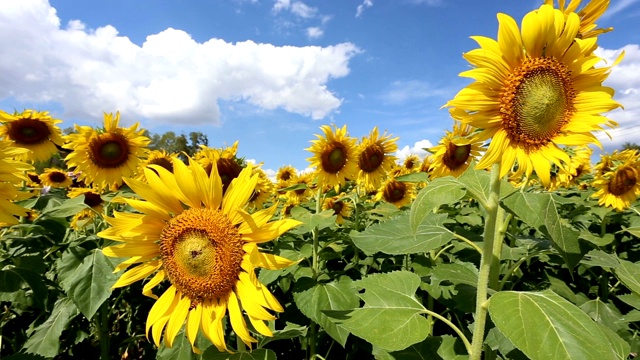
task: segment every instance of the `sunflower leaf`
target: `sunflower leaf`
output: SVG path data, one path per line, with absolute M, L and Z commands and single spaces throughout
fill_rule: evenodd
M 359 233 L 352 232 L 351 237 L 357 247 L 361 249 L 365 254 L 370 255 L 380 252 L 393 255 L 420 253 L 428 251 L 442 246 L 448 243 L 454 237 L 453 233 L 443 226 L 444 223 L 447 218 L 446 214 L 427 213 L 422 218 L 421 222 L 414 232 L 411 227 L 411 215 L 404 214 L 396 218 L 370 226 L 365 230 Z
M 439 178 L 433 181 L 427 186 L 420 191 L 411 207 L 410 214 L 410 222 L 411 230 L 415 233 L 426 216 L 432 213 L 444 204 L 453 204 L 462 198 L 467 193 L 458 182 L 452 177 Z
M 57 355 L 59 351 L 60 341 L 60 336 L 74 317 L 78 314 L 78 309 L 70 298 L 61 298 L 55 304 L 52 313 L 47 320 L 36 328 L 34 333 L 25 343 L 24 348 L 27 352 L 40 355 L 47 357 L 53 357 Z
M 84 203 L 85 195 L 80 195 L 80 196 L 62 201 L 58 206 L 54 201 L 50 201 L 42 212 L 41 216 L 45 215 L 56 218 L 64 218 L 75 215 L 82 210 L 89 207 Z
M 633 263 L 625 260 L 619 259 L 620 264 L 614 271 L 619 280 L 633 292 L 640 295 L 640 263 Z
M 501 332 L 520 350 L 533 360 L 540 359 L 578 359 L 582 360 L 623 359 L 628 355 L 628 345 L 622 345 L 623 340 L 613 332 L 605 332 L 601 326 L 593 321 L 588 315 L 579 308 L 552 291 L 546 290 L 541 292 L 525 292 L 505 291 L 497 293 L 490 298 L 489 311 L 492 320 Z
M 390 353 L 393 359 L 401 360 L 421 360 L 426 359 L 445 360 L 461 360 L 469 358 L 465 346 L 461 340 L 452 336 L 444 335 L 446 336 L 437 336 L 429 337 L 420 343 L 412 345 L 403 350 Z
M 277 358 L 275 352 L 269 349 L 257 349 L 250 352 L 245 351 L 233 354 L 231 354 L 224 352 L 218 352 L 214 346 L 210 346 L 202 355 L 202 360 L 276 360 Z
M 185 333 L 183 328 L 177 335 L 171 348 L 166 347 L 163 342 L 161 347 L 159 348 L 156 359 L 159 360 L 188 360 L 197 359 L 196 354 L 194 354 L 190 343 Z
M 419 275 L 405 271 L 396 272 L 370 275 L 356 282 L 357 288 L 365 290 L 359 297 L 365 302 L 364 306 L 342 314 L 332 314 L 335 322 L 340 324 L 353 334 L 385 350 L 392 351 L 399 351 L 424 340 L 429 335 L 429 321 L 422 315 L 425 309 L 415 297 L 415 293 L 421 282 Z

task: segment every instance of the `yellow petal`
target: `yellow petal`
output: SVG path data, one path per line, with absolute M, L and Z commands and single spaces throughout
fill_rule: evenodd
M 257 231 L 250 233 L 242 235 L 243 240 L 257 243 L 261 243 L 273 240 L 294 227 L 302 224 L 301 222 L 293 219 L 283 219 L 285 220 L 280 220 L 269 223 L 263 226 Z
M 178 294 L 180 298 L 177 305 L 172 313 L 166 329 L 165 340 L 167 347 L 172 347 L 175 337 L 178 333 L 182 327 L 185 321 L 188 314 L 191 301 L 188 296 L 182 294 Z
M 224 195 L 222 206 L 223 212 L 228 215 L 233 225 L 238 224 L 242 221 L 241 215 L 237 214 L 237 210 L 245 206 L 252 194 L 258 181 L 258 175 L 251 176 L 252 168 L 250 164 L 242 170 L 238 177 L 232 180 Z
M 230 320 L 233 330 L 248 347 L 251 348 L 251 342 L 258 342 L 249 333 L 240 307 L 235 292 L 231 291 L 228 299 L 227 304 L 229 312 Z
M 143 295 L 156 299 L 159 299 L 157 298 L 159 297 L 152 293 L 152 289 L 162 282 L 165 278 L 165 274 L 164 270 L 161 270 L 156 273 L 153 278 L 148 281 L 144 286 L 142 291 Z
M 137 266 L 125 272 L 112 287 L 112 289 L 121 287 L 129 285 L 135 282 L 143 279 L 159 269 L 162 265 L 161 261 L 157 260 L 156 261 L 152 261 Z
M 272 331 L 270 330 L 262 320 L 255 318 L 249 314 L 248 316 L 250 321 L 253 326 L 258 332 L 264 336 L 267 336 L 272 337 L 273 335 Z
M 192 347 L 193 353 L 201 353 L 194 345 L 200 324 L 202 316 L 202 304 L 197 304 L 194 309 L 193 309 L 188 312 L 186 330 L 186 334 L 189 341 Z
M 154 304 L 148 314 L 146 324 L 146 328 L 145 333 L 148 334 L 150 327 L 161 318 L 167 314 L 172 307 L 175 301 L 177 305 L 176 289 L 174 286 L 170 286 L 160 297 Z

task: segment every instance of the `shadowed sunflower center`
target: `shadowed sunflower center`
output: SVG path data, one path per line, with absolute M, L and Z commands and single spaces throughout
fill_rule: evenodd
M 127 139 L 121 134 L 115 133 L 104 133 L 93 139 L 89 144 L 89 154 L 91 159 L 98 167 L 107 168 L 113 168 L 121 166 L 126 163 L 131 153 Z
M 233 179 L 237 178 L 242 170 L 242 167 L 233 159 L 223 158 L 219 158 L 216 163 L 219 175 L 221 179 L 223 186 L 223 191 L 225 191 Z
M 8 137 L 18 144 L 27 145 L 32 145 L 39 144 L 47 140 L 52 133 L 46 123 L 36 119 L 22 118 L 7 124 L 8 130 L 7 128 Z
M 468 144 L 459 146 L 454 144 L 455 143 L 450 142 L 447 147 L 447 150 L 442 159 L 443 163 L 450 169 L 454 170 L 458 168 L 466 163 L 469 157 L 471 150 L 471 145 Z
M 336 215 L 340 214 L 344 207 L 344 205 L 342 201 L 334 201 L 331 207 L 334 212 Z
M 575 97 L 572 80 L 568 68 L 553 58 L 535 58 L 526 60 L 509 75 L 500 99 L 501 103 L 500 110 L 503 122 L 503 127 L 512 141 L 522 145 L 526 145 L 535 149 L 546 144 L 553 139 L 570 120 L 575 110 L 573 104 Z
M 383 192 L 383 196 L 384 200 L 391 203 L 395 203 L 401 201 L 407 193 L 406 183 L 395 181 L 390 182 L 385 188 Z
M 164 168 L 170 172 L 173 173 L 173 165 L 171 161 L 168 159 L 163 157 L 161 158 L 156 158 L 149 161 L 148 165 L 156 165 L 160 166 Z
M 338 142 L 332 142 L 328 147 L 323 153 L 321 158 L 322 160 L 322 167 L 325 172 L 329 173 L 334 174 L 338 172 L 345 166 L 347 159 L 347 149 L 342 143 Z
M 26 175 L 29 177 L 29 180 L 36 184 L 40 184 L 41 182 L 40 178 L 39 177 L 37 174 L 30 173 Z
M 370 173 L 375 171 L 379 168 L 382 163 L 384 159 L 384 152 L 382 148 L 377 144 L 372 144 L 364 149 L 359 155 L 358 164 L 360 168 L 365 172 Z
M 632 167 L 628 166 L 624 166 L 616 171 L 614 176 L 611 180 L 608 185 L 608 189 L 610 193 L 616 196 L 620 196 L 633 189 L 637 182 L 637 173 Z
M 52 171 L 54 172 L 50 172 L 48 176 L 50 181 L 56 183 L 60 183 L 64 182 L 67 178 L 66 174 L 56 171 Z
M 102 200 L 100 195 L 92 192 L 87 192 L 83 194 L 85 196 L 84 201 L 84 203 L 88 206 L 93 208 L 98 206 L 102 204 Z
M 210 209 L 198 209 L 192 208 L 185 211 L 168 221 L 160 234 L 160 251 L 164 269 L 171 283 L 180 291 L 195 300 L 222 298 L 232 291 L 238 280 L 244 253 L 241 237 L 236 228 L 225 214 L 218 210 Z

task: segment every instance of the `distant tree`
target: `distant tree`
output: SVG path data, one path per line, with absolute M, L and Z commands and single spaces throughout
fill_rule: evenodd
M 626 142 L 622 145 L 624 151 L 625 150 L 629 149 L 634 150 L 639 150 L 640 152 L 640 145 L 636 144 L 637 143 Z
M 188 139 L 184 134 L 176 135 L 174 131 L 169 131 L 161 135 L 148 133 L 148 137 L 152 140 L 149 146 L 150 150 L 164 150 L 170 153 L 179 153 L 181 158 L 186 161 L 186 157 L 182 154 L 185 153 L 192 157 L 200 148 L 200 145 L 208 145 L 208 139 L 206 135 L 200 132 L 191 132 Z

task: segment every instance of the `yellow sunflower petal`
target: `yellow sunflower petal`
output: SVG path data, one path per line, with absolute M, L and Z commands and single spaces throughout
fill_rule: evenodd
M 228 300 L 227 304 L 229 312 L 230 321 L 233 329 L 237 336 L 251 349 L 251 342 L 258 342 L 249 333 L 236 295 L 233 291 L 230 291 Z
M 191 303 L 189 297 L 182 294 L 178 294 L 179 300 L 172 313 L 167 326 L 165 336 L 165 341 L 168 347 L 172 347 L 175 337 L 178 333 L 182 327 L 187 317 Z
M 155 274 L 153 278 L 148 281 L 144 286 L 142 291 L 143 295 L 156 299 L 159 299 L 157 298 L 159 297 L 152 293 L 152 289 L 161 283 L 165 278 L 165 274 L 164 270 L 160 270 Z
M 152 261 L 137 266 L 125 272 L 117 281 L 112 287 L 113 289 L 129 285 L 135 282 L 143 279 L 159 269 L 162 265 L 161 261 L 157 260 L 158 261 Z

